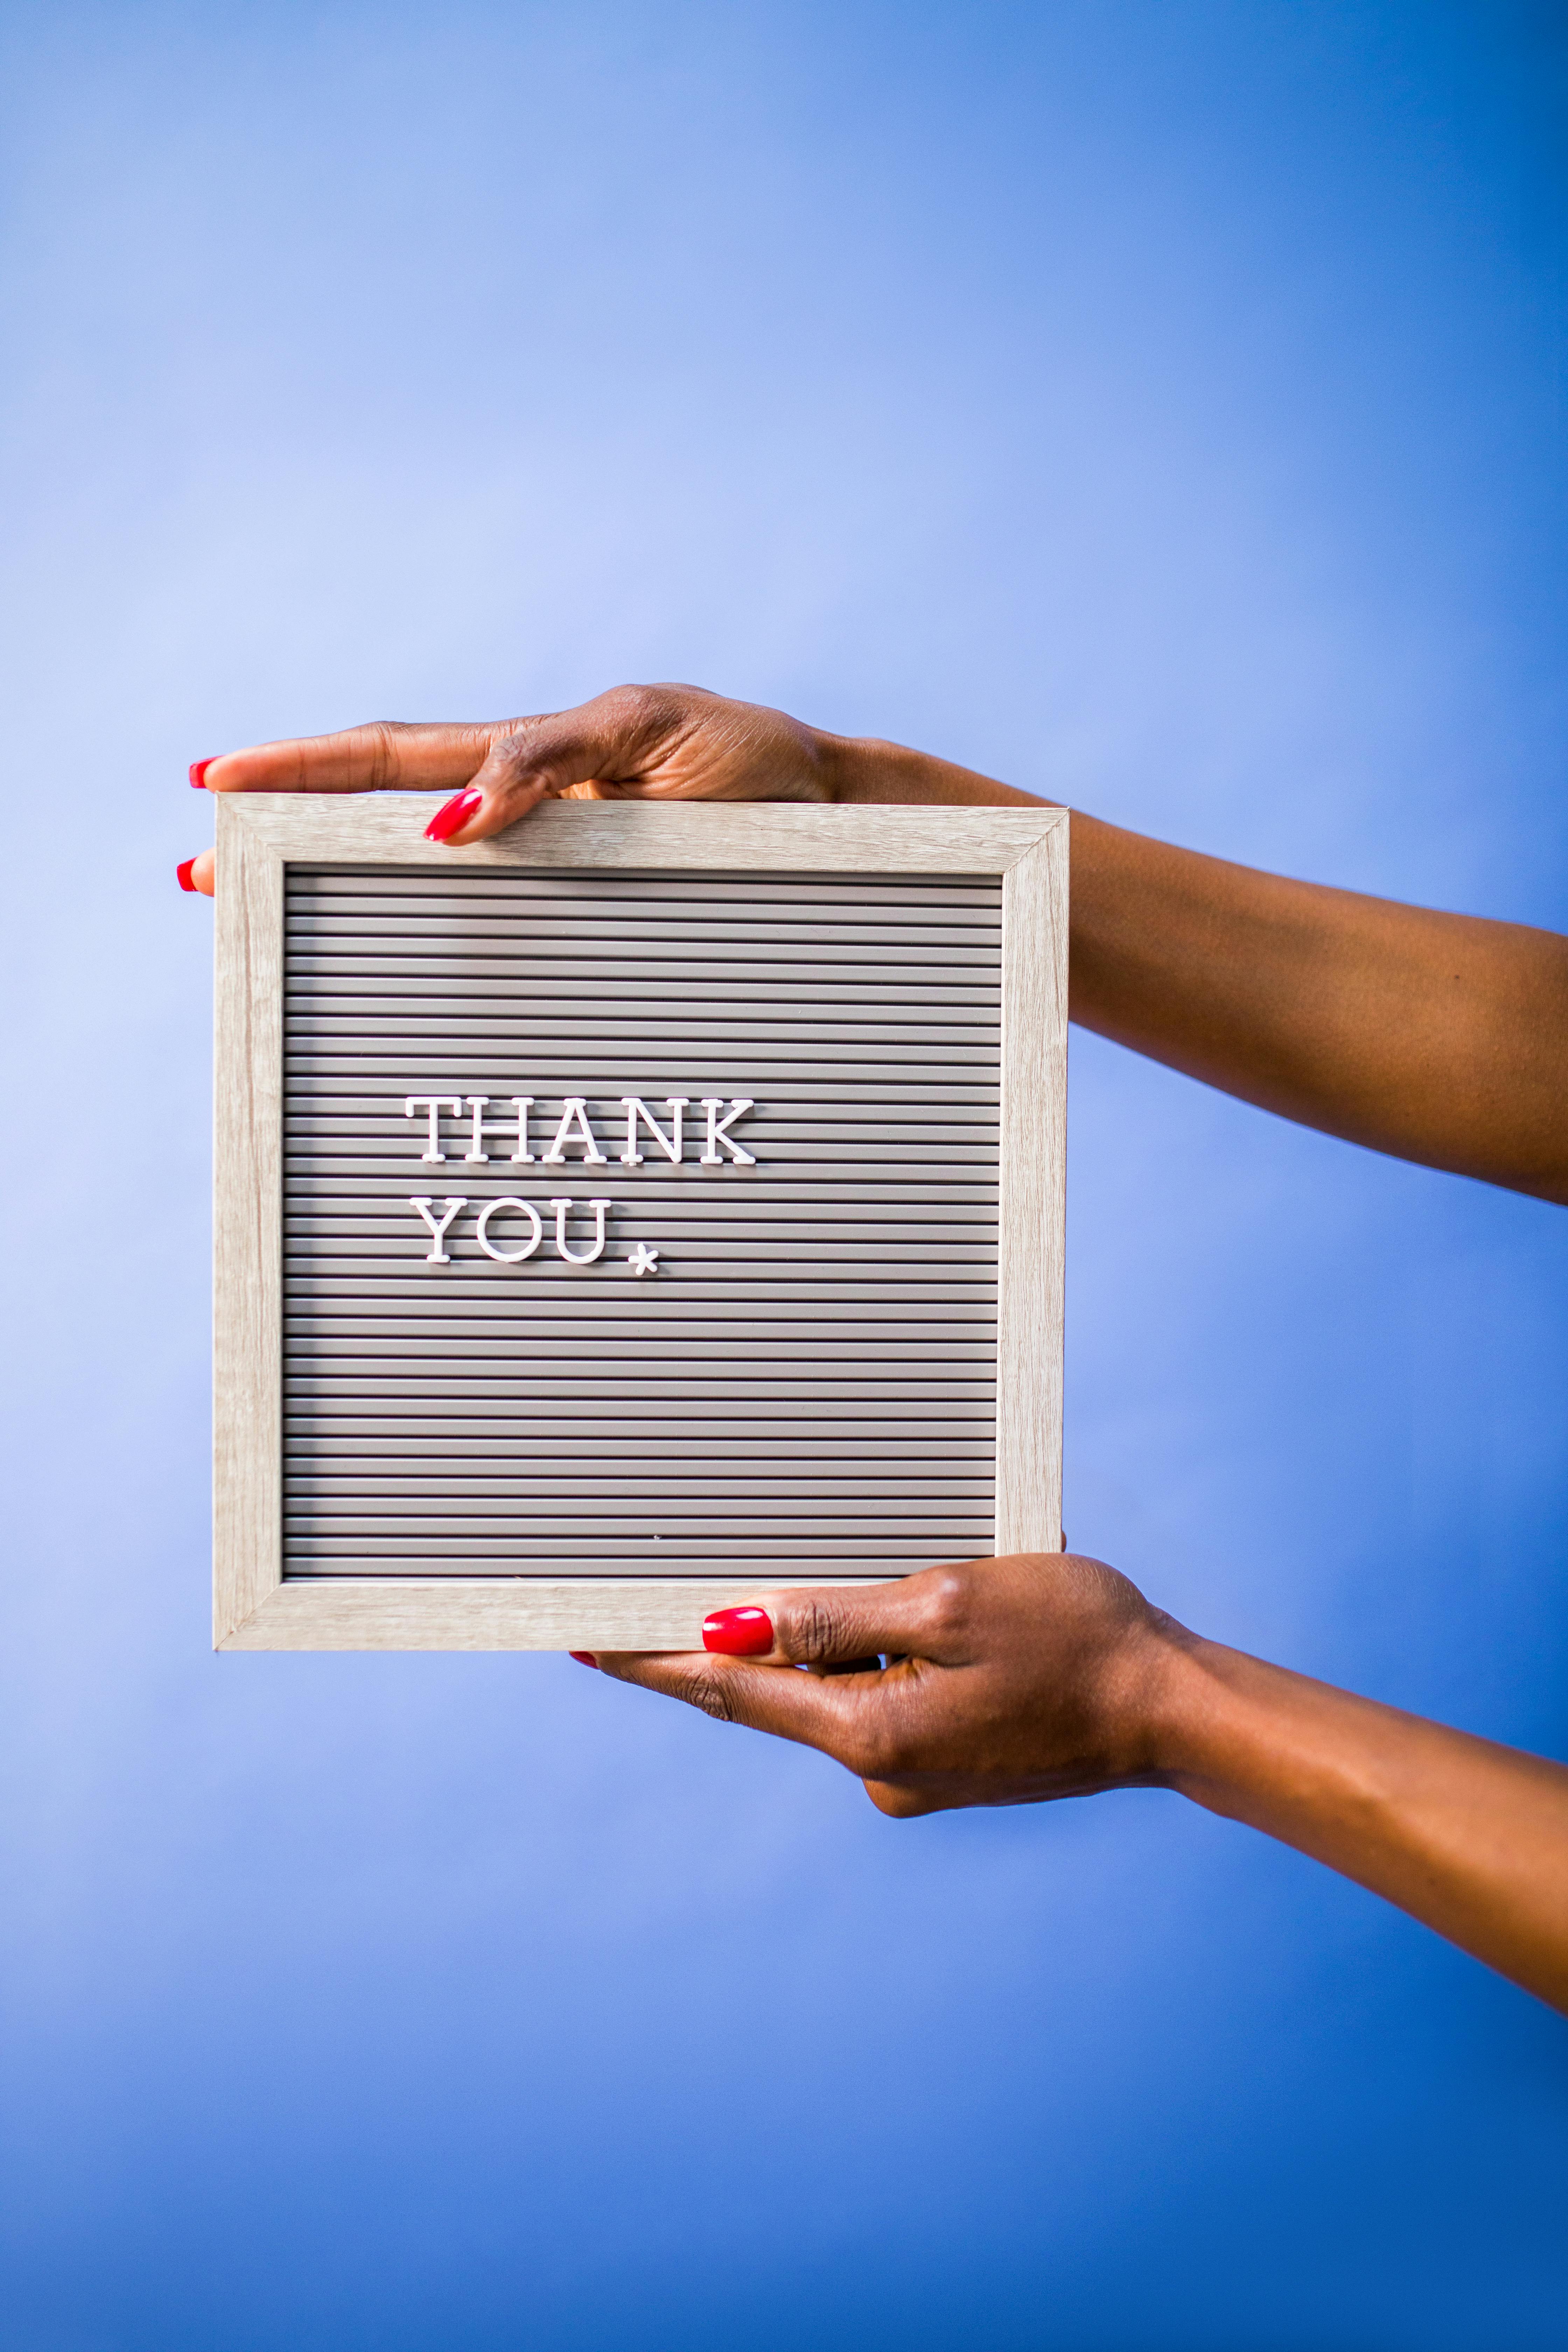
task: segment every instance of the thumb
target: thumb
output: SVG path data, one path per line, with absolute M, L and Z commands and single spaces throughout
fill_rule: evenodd
M 832 1671 L 870 1661 L 882 1654 L 942 1659 L 952 1647 L 962 1591 L 961 1570 L 935 1568 L 890 1583 L 864 1587 L 802 1588 L 756 1595 L 745 1604 L 716 1612 L 704 1622 L 704 1645 L 710 1652 Z

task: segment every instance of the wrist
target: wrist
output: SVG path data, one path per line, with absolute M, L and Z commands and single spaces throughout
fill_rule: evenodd
M 1152 1611 L 1121 1673 L 1123 1750 L 1135 1760 L 1135 1779 L 1178 1789 L 1207 1776 L 1212 1765 L 1209 1736 L 1215 1725 L 1216 1685 L 1211 1657 L 1221 1649 L 1157 1609 Z
M 843 804 L 1047 805 L 1038 797 L 921 751 L 875 738 L 844 738 L 814 729 L 814 756 L 830 801 Z

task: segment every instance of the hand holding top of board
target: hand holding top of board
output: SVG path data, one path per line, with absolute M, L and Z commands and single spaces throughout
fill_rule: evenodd
M 452 790 L 453 799 L 432 824 L 431 839 L 458 847 L 485 839 L 523 818 L 544 798 L 827 802 L 1030 803 L 1035 797 L 900 746 L 835 737 L 773 709 L 731 700 L 692 686 L 619 686 L 569 711 L 489 722 L 437 723 L 373 722 L 329 735 L 266 744 L 200 761 L 191 770 L 192 783 L 213 792 L 335 792 Z M 181 869 L 190 887 L 211 895 L 215 863 L 209 850 Z

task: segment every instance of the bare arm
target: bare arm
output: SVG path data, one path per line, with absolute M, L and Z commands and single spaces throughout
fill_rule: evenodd
M 1171 1725 L 1170 1784 L 1206 1808 L 1249 1823 L 1369 1887 L 1550 2002 L 1568 2011 L 1568 1768 L 1361 1698 L 1215 1644 L 1201 1643 L 1190 1652 L 1180 1722 Z
M 1134 1785 L 1166 1785 L 1213 1811 L 1241 1820 L 1357 1880 L 1553 2005 L 1568 2011 L 1568 1769 L 1347 1694 L 1193 1635 L 1152 1607 L 1127 1580 L 1100 1562 L 1071 1555 L 1028 1555 L 925 1571 L 889 1587 L 781 1591 L 709 1619 L 710 1654 L 606 1655 L 596 1661 L 616 1676 L 689 1701 L 712 1715 L 818 1747 L 862 1778 L 879 1808 L 900 1817 L 970 1805 L 1032 1802 Z
M 1528 927 L 1422 909 L 1351 892 L 1289 880 L 1163 844 L 1075 813 L 1072 848 L 1070 1008 L 1074 1020 L 1135 1050 L 1285 1117 L 1391 1154 L 1568 1202 L 1568 940 Z M 845 743 L 837 755 L 836 798 L 1018 802 L 1026 795 L 895 745 Z
M 1434 912 L 1275 877 L 1170 846 L 1080 815 L 1074 817 L 1071 960 L 1072 1017 L 1119 1042 L 1281 1115 L 1392 1154 L 1568 1202 L 1568 940 L 1526 927 Z M 1028 804 L 1034 795 L 900 745 L 831 736 L 777 712 L 681 687 L 616 689 L 565 714 L 474 725 L 377 726 L 233 753 L 199 764 L 208 790 L 454 790 L 432 836 L 460 847 L 520 820 L 546 795 Z M 213 887 L 210 852 L 182 872 L 198 890 Z

